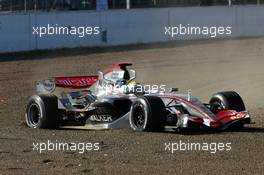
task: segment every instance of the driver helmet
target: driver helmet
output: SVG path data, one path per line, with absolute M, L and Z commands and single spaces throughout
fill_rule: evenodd
M 120 79 L 115 82 L 115 86 L 119 87 L 123 87 L 122 86 L 127 84 L 127 80 L 123 79 Z

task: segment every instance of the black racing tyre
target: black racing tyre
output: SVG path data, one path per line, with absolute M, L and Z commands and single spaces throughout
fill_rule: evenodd
M 131 107 L 129 119 L 129 122 L 132 129 L 136 131 L 148 131 L 152 132 L 165 130 L 164 129 L 164 128 L 166 120 L 166 111 L 165 106 L 161 98 L 154 96 L 143 96 L 135 100 Z
M 52 95 L 32 95 L 28 100 L 25 117 L 26 117 L 26 123 L 28 127 L 33 128 L 37 128 L 54 129 L 58 128 L 60 123 L 60 116 L 58 108 L 58 100 L 56 96 Z
M 228 110 L 234 110 L 238 112 L 247 110 L 245 108 L 245 107 L 244 103 L 242 99 L 239 94 L 233 91 L 224 91 L 226 92 L 221 92 L 214 94 L 209 103 L 210 104 L 210 108 L 212 112 L 216 113 L 220 111 L 225 109 Z

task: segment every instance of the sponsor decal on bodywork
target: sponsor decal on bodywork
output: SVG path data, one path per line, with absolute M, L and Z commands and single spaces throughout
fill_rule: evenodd
M 91 115 L 90 117 L 90 121 L 94 121 L 105 122 L 111 122 L 112 120 L 112 116 L 110 115 Z
M 78 88 L 89 87 L 95 83 L 98 79 L 98 76 L 83 76 L 81 77 L 56 77 L 55 79 L 55 83 L 57 87 L 65 87 Z

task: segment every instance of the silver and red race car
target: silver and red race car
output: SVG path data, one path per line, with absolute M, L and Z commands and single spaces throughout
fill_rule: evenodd
M 37 94 L 29 97 L 26 110 L 26 122 L 29 127 L 34 128 L 65 128 L 88 129 L 132 128 L 137 131 L 161 131 L 167 128 L 171 128 L 175 130 L 179 130 L 187 128 L 197 128 L 201 129 L 206 128 L 221 130 L 228 128 L 241 128 L 246 124 L 250 123 L 251 117 L 248 111 L 246 111 L 244 103 L 238 93 L 231 91 L 217 93 L 213 95 L 208 104 L 203 103 L 192 95 L 189 90 L 186 94 L 177 93 L 177 88 L 172 88 L 169 92 L 151 89 L 146 91 L 140 84 L 135 81 L 136 73 L 133 69 L 126 69 L 133 64 L 127 63 L 114 64 L 114 67 L 104 72 L 98 72 L 98 76 L 58 77 L 48 79 L 37 82 Z

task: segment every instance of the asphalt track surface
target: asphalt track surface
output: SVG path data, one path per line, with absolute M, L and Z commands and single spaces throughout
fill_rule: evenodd
M 115 51 L 102 53 L 69 54 L 47 55 L 41 59 L 34 55 L 35 59 L 6 61 L 0 61 L 0 174 L 106 174 L 246 174 L 264 174 L 264 168 L 264 38 L 252 39 L 247 39 L 185 42 L 181 41 L 175 44 L 157 46 Z M 167 132 L 163 133 L 144 133 L 134 132 L 129 129 L 97 131 L 77 130 L 50 130 L 30 129 L 25 126 L 24 119 L 25 103 L 28 96 L 34 94 L 36 80 L 57 76 L 67 76 L 96 74 L 97 70 L 104 70 L 108 68 L 114 63 L 122 61 L 133 62 L 137 73 L 139 82 L 146 84 L 165 84 L 169 87 L 178 87 L 183 93 L 192 88 L 193 95 L 207 102 L 213 93 L 224 90 L 235 90 L 244 98 L 246 106 L 253 116 L 255 124 L 247 126 L 244 130 L 237 132 L 229 131 L 217 133 L 213 132 L 196 132 L 185 134 Z M 47 140 L 55 142 L 99 142 L 100 150 L 82 153 L 68 151 L 45 151 L 41 154 L 33 149 L 33 143 L 40 142 L 47 142 Z M 176 151 L 172 153 L 165 149 L 165 143 L 180 143 L 178 142 L 193 143 L 231 143 L 231 150 L 212 153 L 208 151 Z

